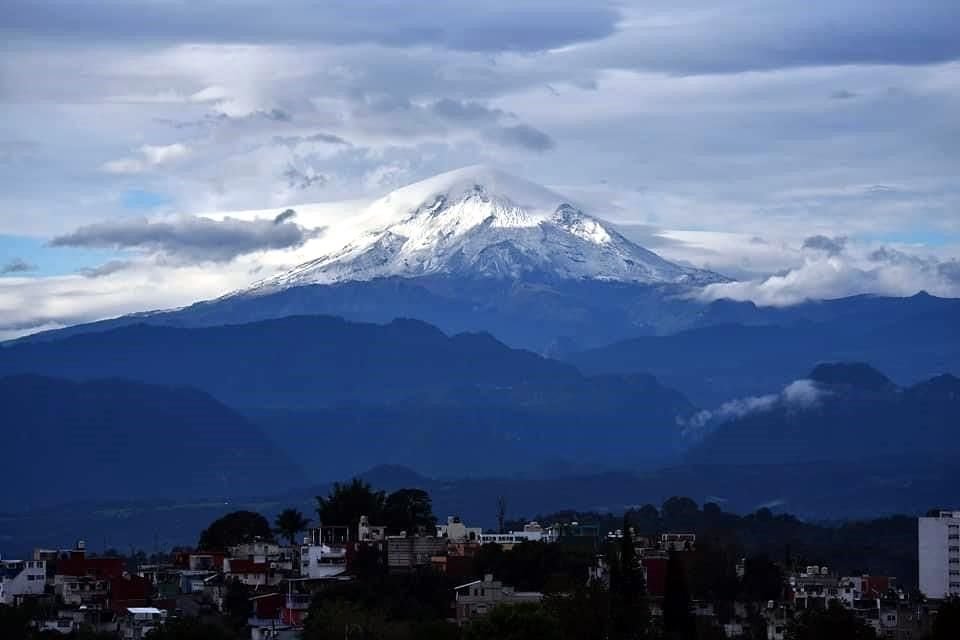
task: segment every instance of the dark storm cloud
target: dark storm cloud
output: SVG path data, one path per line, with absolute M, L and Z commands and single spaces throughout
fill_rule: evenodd
M 185 217 L 172 221 L 152 222 L 144 218 L 118 220 L 84 226 L 69 234 L 54 238 L 50 245 L 73 247 L 138 249 L 161 253 L 176 259 L 189 262 L 227 262 L 238 256 L 263 250 L 291 248 L 301 245 L 313 235 L 292 222 L 286 211 L 274 218 L 246 221 L 230 218 L 218 221 L 207 218 Z
M 431 109 L 434 114 L 442 118 L 453 121 L 470 123 L 485 122 L 494 122 L 507 115 L 504 111 L 497 109 L 492 109 L 478 102 L 453 100 L 445 97 L 433 104 Z
M 0 275 L 14 274 L 30 272 L 36 270 L 36 265 L 29 263 L 21 258 L 17 257 L 5 263 L 0 265 Z
M 822 235 L 816 235 L 804 239 L 802 247 L 805 249 L 809 249 L 823 252 L 831 256 L 835 256 L 840 254 L 844 251 L 847 241 L 847 237 L 830 237 Z
M 513 146 L 533 151 L 546 151 L 552 149 L 555 145 L 553 139 L 547 134 L 529 125 L 519 124 L 521 125 L 500 127 L 492 131 L 493 139 L 502 145 Z
M 443 3 L 378 1 L 313 3 L 306 0 L 292 0 L 281 5 L 257 0 L 241 0 L 229 3 L 199 0 L 190 3 L 142 2 L 131 0 L 7 0 L 4 10 L 3 29 L 13 32 L 86 39 L 266 43 L 305 42 L 339 44 L 370 43 L 399 47 L 425 45 L 472 51 L 541 50 L 604 37 L 613 32 L 620 17 L 614 9 L 602 2 L 583 3 L 566 0 L 526 0 L 522 3 L 499 1 L 448 0 Z

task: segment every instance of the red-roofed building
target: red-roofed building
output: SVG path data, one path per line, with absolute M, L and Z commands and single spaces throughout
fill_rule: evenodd
M 223 570 L 225 577 L 229 580 L 236 579 L 247 585 L 252 587 L 263 586 L 269 584 L 270 574 L 269 564 L 265 563 L 260 563 L 245 559 L 225 558 L 223 564 Z
M 119 614 L 124 613 L 128 607 L 144 607 L 148 605 L 153 592 L 152 583 L 146 578 L 135 576 L 124 576 L 110 579 L 110 608 Z

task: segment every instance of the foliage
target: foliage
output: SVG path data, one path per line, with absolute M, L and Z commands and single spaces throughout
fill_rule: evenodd
M 369 484 L 358 478 L 354 478 L 349 484 L 335 483 L 328 497 L 317 496 L 317 511 L 321 524 L 329 526 L 348 526 L 352 532 L 356 532 L 361 516 L 367 515 L 374 524 L 382 519 L 386 495 L 381 491 L 374 491 Z
M 431 533 L 435 530 L 437 520 L 432 511 L 432 502 L 428 493 L 420 489 L 400 489 L 387 496 L 384 503 L 382 521 L 390 534 L 397 534 L 403 531 L 414 533 L 422 528 Z
M 692 640 L 695 635 L 695 620 L 691 610 L 691 600 L 687 582 L 686 570 L 682 557 L 678 552 L 670 551 L 667 565 L 665 590 L 663 606 L 663 624 L 666 637 L 679 640 Z
M 834 600 L 826 610 L 807 610 L 793 620 L 788 627 L 786 636 L 787 640 L 874 640 L 876 636 L 872 628 Z
M 286 508 L 276 518 L 274 523 L 277 533 L 283 536 L 288 542 L 290 546 L 293 546 L 298 533 L 305 530 L 308 526 L 309 522 L 300 511 L 292 508 Z
M 543 605 L 530 603 L 497 606 L 484 616 L 470 622 L 464 633 L 464 640 L 559 640 L 563 639 L 560 626 L 557 621 Z
M 203 531 L 198 543 L 198 548 L 207 551 L 223 551 L 232 546 L 258 540 L 273 541 L 273 533 L 266 518 L 257 513 L 249 511 L 237 511 L 226 515 L 213 522 L 208 528 Z
M 934 619 L 932 640 L 954 640 L 960 637 L 960 599 L 953 598 L 944 602 L 939 608 Z
M 209 622 L 202 622 L 196 618 L 187 617 L 171 620 L 161 627 L 151 632 L 146 636 L 147 640 L 239 640 L 243 637 L 233 631 Z
M 632 531 L 625 516 L 619 547 L 615 555 L 609 558 L 611 570 L 610 580 L 611 622 L 611 638 L 619 640 L 631 640 L 645 636 L 649 622 L 649 613 L 646 597 L 646 591 L 639 561 L 636 555 Z
M 483 545 L 473 560 L 473 574 L 479 576 L 490 574 L 521 591 L 567 592 L 583 582 L 588 568 L 593 563 L 593 553 L 564 550 L 560 545 L 527 541 L 516 545 L 508 551 L 497 545 Z
M 610 591 L 600 583 L 596 582 L 591 584 L 577 587 L 569 594 L 548 595 L 544 601 L 544 607 L 558 622 L 562 631 L 562 636 L 567 640 L 607 640 L 611 637 L 611 613 L 612 605 Z
M 254 610 L 250 599 L 251 595 L 249 587 L 238 579 L 234 579 L 228 583 L 223 603 L 223 609 L 229 621 L 233 627 L 239 629 L 245 627 Z

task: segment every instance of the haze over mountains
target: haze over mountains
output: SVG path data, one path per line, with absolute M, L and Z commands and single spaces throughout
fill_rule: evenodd
M 310 261 L 230 295 L 177 310 L 145 313 L 41 334 L 0 346 L 0 376 L 40 375 L 0 380 L 35 403 L 45 398 L 63 411 L 29 418 L 26 401 L 10 396 L 20 438 L 46 429 L 59 434 L 44 445 L 69 467 L 79 469 L 64 450 L 73 424 L 91 447 L 121 440 L 126 448 L 106 448 L 127 461 L 156 438 L 166 447 L 197 434 L 216 439 L 244 433 L 238 442 L 263 442 L 271 470 L 290 466 L 291 476 L 264 468 L 275 488 L 341 478 L 387 462 L 438 478 L 512 476 L 515 481 L 618 471 L 638 480 L 638 491 L 715 495 L 713 483 L 741 502 L 788 500 L 816 507 L 825 491 L 801 480 L 809 467 L 827 474 L 841 467 L 853 479 L 858 468 L 881 476 L 894 466 L 899 471 L 874 483 L 852 482 L 849 495 L 879 511 L 910 501 L 948 497 L 945 462 L 917 463 L 932 452 L 956 451 L 959 439 L 952 426 L 960 422 L 955 378 L 940 375 L 960 372 L 960 301 L 920 294 L 909 298 L 853 297 L 772 309 L 727 300 L 703 302 L 700 287 L 725 280 L 723 275 L 665 261 L 553 192 L 493 170 L 473 167 L 412 185 L 371 204 L 325 241 L 330 248 Z M 178 414 L 144 415 L 145 408 L 184 392 L 202 398 L 194 420 Z M 221 491 L 216 482 L 201 478 L 187 491 L 181 482 L 158 483 L 144 495 L 182 495 Z M 114 413 L 116 396 L 96 385 L 132 385 L 129 397 L 143 399 Z M 223 478 L 236 478 L 231 461 L 248 459 L 254 446 L 211 466 Z M 62 485 L 38 489 L 38 496 L 88 497 L 89 492 Z M 766 488 L 736 486 L 754 481 L 764 468 L 777 479 Z M 244 478 L 224 484 L 234 497 L 245 490 Z M 177 478 L 194 458 L 170 462 Z M 824 362 L 866 363 L 831 369 Z M 587 482 L 610 492 L 610 481 Z M 163 421 L 180 423 L 165 433 Z M 907 489 L 889 492 L 889 481 Z

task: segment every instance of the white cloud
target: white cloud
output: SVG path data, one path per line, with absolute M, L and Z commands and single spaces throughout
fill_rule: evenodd
M 174 143 L 167 145 L 144 145 L 140 147 L 140 151 L 148 162 L 156 166 L 179 160 L 189 155 L 190 151 L 189 147 L 181 143 Z
M 813 380 L 799 379 L 788 384 L 780 393 L 736 399 L 726 402 L 715 410 L 701 410 L 689 419 L 680 422 L 683 437 L 689 441 L 698 441 L 724 423 L 751 415 L 781 409 L 789 411 L 806 411 L 816 408 L 828 392 L 820 387 Z

